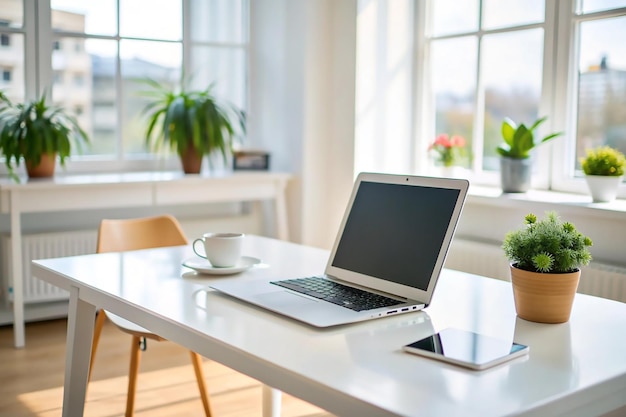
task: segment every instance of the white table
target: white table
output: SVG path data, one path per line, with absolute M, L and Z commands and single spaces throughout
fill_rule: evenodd
M 329 329 L 316 329 L 205 289 L 215 279 L 253 280 L 261 277 L 282 278 L 322 271 L 328 255 L 326 251 L 271 239 L 252 236 L 245 243 L 245 254 L 263 259 L 269 266 L 228 277 L 194 276 L 180 262 L 193 254 L 189 246 L 133 252 L 91 255 L 35 261 L 33 265 L 34 276 L 71 291 L 64 404 L 64 416 L 81 416 L 83 411 L 94 313 L 97 305 L 129 319 L 173 341 L 280 390 L 291 394 L 340 416 L 586 416 L 597 416 L 626 405 L 626 304 L 579 294 L 575 300 L 572 316 L 569 323 L 554 325 L 532 323 L 516 318 L 510 283 L 444 269 L 432 305 L 423 311 Z M 502 338 L 512 338 L 531 347 L 530 355 L 484 371 L 473 371 L 402 352 L 401 346 L 449 326 L 471 330 Z
M 187 175 L 177 172 L 110 174 L 59 176 L 50 179 L 23 181 L 19 183 L 8 180 L 0 181 L 0 213 L 10 213 L 11 259 L 11 275 L 13 279 L 13 319 L 15 348 L 25 346 L 24 318 L 21 215 L 25 213 L 37 213 L 70 210 L 88 210 L 113 208 L 173 206 L 177 205 L 268 200 L 274 200 L 276 237 L 288 240 L 287 216 L 285 198 L 285 189 L 290 176 L 282 173 L 260 172 L 240 172 L 223 174 Z

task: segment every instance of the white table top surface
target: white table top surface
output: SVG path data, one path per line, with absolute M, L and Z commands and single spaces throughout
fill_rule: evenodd
M 269 385 L 313 403 L 339 415 L 459 416 L 550 415 L 586 416 L 597 415 L 626 404 L 626 309 L 623 303 L 577 294 L 569 323 L 552 325 L 527 322 L 516 317 L 510 283 L 449 270 L 443 270 L 432 304 L 423 311 L 327 329 L 318 329 L 224 296 L 206 289 L 213 280 L 252 280 L 262 278 L 286 278 L 323 272 L 328 256 L 327 251 L 255 236 L 247 236 L 243 255 L 261 258 L 264 264 L 240 274 L 228 276 L 198 275 L 180 264 L 186 259 L 194 256 L 190 246 L 131 252 L 91 255 L 36 261 L 32 271 L 36 276 L 67 289 L 71 284 L 79 288 L 80 298 L 135 321 L 141 325 Z M 514 341 L 531 346 L 529 355 L 483 371 L 475 371 L 402 352 L 400 347 L 447 327 L 456 327 Z

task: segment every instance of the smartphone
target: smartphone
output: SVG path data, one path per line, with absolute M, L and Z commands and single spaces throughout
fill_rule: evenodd
M 447 328 L 435 334 L 402 347 L 405 351 L 472 369 L 477 370 L 485 369 L 515 358 L 528 354 L 529 350 L 528 346 L 464 330 L 452 328 Z

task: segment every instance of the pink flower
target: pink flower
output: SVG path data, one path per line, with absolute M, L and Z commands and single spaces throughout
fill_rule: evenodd
M 464 155 L 464 148 L 466 144 L 465 138 L 459 135 L 454 135 L 451 137 L 446 133 L 438 135 L 433 143 L 429 145 L 428 151 L 435 151 L 437 156 L 437 160 L 441 162 L 445 166 L 451 166 L 456 164 L 456 159 Z
M 465 146 L 466 142 L 464 137 L 457 135 L 453 135 L 450 141 L 452 147 L 457 147 L 461 148 Z

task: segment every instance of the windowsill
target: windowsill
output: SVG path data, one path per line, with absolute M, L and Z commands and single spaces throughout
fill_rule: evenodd
M 596 217 L 609 218 L 616 218 L 622 220 L 626 217 L 626 200 L 618 199 L 612 202 L 602 203 L 593 203 L 590 196 L 582 194 L 577 194 L 538 190 L 530 190 L 525 193 L 515 193 L 505 194 L 497 187 L 471 185 L 468 194 L 468 202 L 475 204 L 505 207 L 526 207 L 530 210 L 545 211 L 555 210 L 561 213 L 573 213 Z

